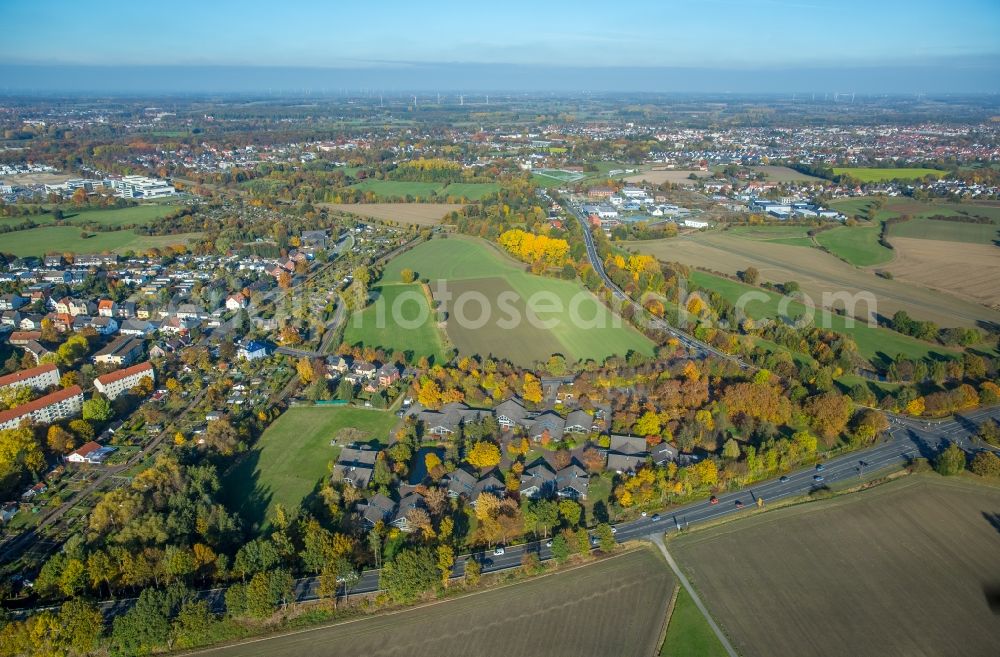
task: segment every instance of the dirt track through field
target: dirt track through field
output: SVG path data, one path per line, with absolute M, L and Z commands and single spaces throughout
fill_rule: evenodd
M 942 326 L 974 326 L 979 320 L 1000 321 L 1000 311 L 935 291 L 911 282 L 883 279 L 868 271 L 851 266 L 831 255 L 813 248 L 765 242 L 713 232 L 686 237 L 642 242 L 628 242 L 628 248 L 653 255 L 661 259 L 733 274 L 752 266 L 759 270 L 761 281 L 780 283 L 795 280 L 819 307 L 823 293 L 845 292 L 852 294 L 868 291 L 876 297 L 878 314 L 890 316 L 902 308 L 918 319 L 934 321 Z M 866 305 L 859 303 L 858 309 L 863 313 Z

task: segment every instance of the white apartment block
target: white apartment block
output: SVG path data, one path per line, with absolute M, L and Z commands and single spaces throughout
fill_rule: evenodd
M 76 416 L 82 412 L 83 400 L 82 390 L 77 384 L 50 394 L 28 403 L 0 413 L 0 430 L 13 429 L 19 427 L 22 423 L 27 422 L 46 425 Z
M 12 373 L 0 378 L 0 389 L 21 386 L 26 386 L 38 390 L 44 390 L 50 387 L 59 385 L 60 379 L 60 373 L 58 367 L 52 363 Z
M 150 378 L 155 384 L 155 373 L 151 363 L 146 362 L 134 366 L 122 369 L 97 377 L 94 381 L 95 388 L 107 397 L 112 400 L 134 388 L 145 378 Z

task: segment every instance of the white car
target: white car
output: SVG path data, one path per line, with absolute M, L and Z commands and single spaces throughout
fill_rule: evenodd
M 493 554 L 496 556 L 501 556 L 505 554 L 505 549 L 499 546 L 494 549 Z
M 613 526 L 611 528 L 611 532 L 612 534 L 616 534 L 617 532 L 617 528 Z

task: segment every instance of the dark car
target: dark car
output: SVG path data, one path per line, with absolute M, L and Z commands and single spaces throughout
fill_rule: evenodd
M 715 505 L 719 503 L 719 501 L 717 497 L 713 495 L 713 496 L 710 497 L 710 503 L 711 505 Z
M 779 482 L 783 483 L 787 483 L 789 481 L 789 477 L 782 475 L 784 476 L 779 477 Z
M 736 500 L 735 503 L 736 508 L 743 508 L 744 505 L 743 504 L 740 500 Z
M 826 468 L 825 467 L 822 463 L 818 463 L 817 465 L 816 463 L 815 470 L 818 471 L 822 471 Z
M 824 481 L 824 477 L 821 475 L 819 475 L 818 474 L 813 476 L 813 480 L 817 482 L 821 482 Z

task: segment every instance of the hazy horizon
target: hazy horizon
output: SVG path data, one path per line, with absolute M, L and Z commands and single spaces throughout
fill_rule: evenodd
M 511 0 L 502 7 L 470 5 L 448 0 L 429 5 L 391 0 L 374 5 L 295 0 L 280 4 L 229 0 L 206 3 L 191 0 L 123 6 L 106 0 L 93 0 L 84 12 L 71 0 L 6 0 L 0 12 L 9 28 L 0 46 L 0 91 L 199 92 L 329 91 L 338 88 L 394 90 L 406 89 L 477 90 L 754 93 L 758 92 L 955 93 L 1000 91 L 1000 4 L 992 0 L 953 0 L 946 9 L 931 0 L 817 2 L 809 0 L 637 0 L 613 7 L 591 1 L 541 3 Z

